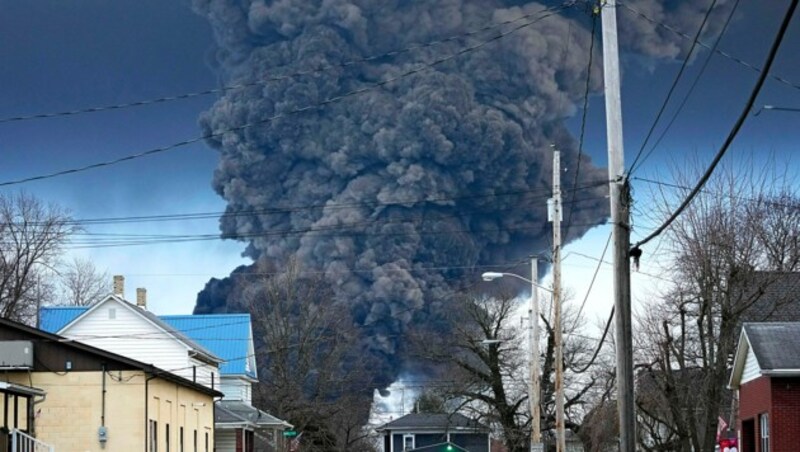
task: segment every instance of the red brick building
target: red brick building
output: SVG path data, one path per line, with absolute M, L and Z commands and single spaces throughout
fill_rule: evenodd
M 800 322 L 744 323 L 735 358 L 729 387 L 739 392 L 739 405 L 737 425 L 739 436 L 740 452 L 792 452 L 800 450 Z

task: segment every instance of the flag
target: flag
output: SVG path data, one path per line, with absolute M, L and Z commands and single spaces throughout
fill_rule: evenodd
M 719 418 L 718 416 L 718 426 L 717 430 L 716 435 L 717 442 L 719 442 L 721 433 L 728 428 L 728 425 L 726 421 L 720 416 Z

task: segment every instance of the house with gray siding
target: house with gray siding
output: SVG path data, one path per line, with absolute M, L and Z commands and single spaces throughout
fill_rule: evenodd
M 376 431 L 382 435 L 383 452 L 431 452 L 446 451 L 469 452 L 490 452 L 490 430 L 487 426 L 458 413 L 450 414 L 412 413 L 378 427 Z

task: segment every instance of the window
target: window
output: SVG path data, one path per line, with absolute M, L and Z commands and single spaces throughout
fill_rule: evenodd
M 157 421 L 153 420 L 149 421 L 150 445 L 150 449 L 149 447 L 150 452 L 158 452 L 157 429 Z
M 165 450 L 166 452 L 170 452 L 170 427 L 168 423 L 165 423 Z
M 108 318 L 111 319 L 116 319 L 116 309 L 114 308 L 109 308 L 108 311 Z
M 209 434 L 207 431 L 205 434 L 205 452 L 209 452 Z
M 409 450 L 414 449 L 414 439 L 415 439 L 413 434 L 405 434 L 403 438 L 403 450 Z
M 194 452 L 198 452 L 198 437 L 196 428 L 193 432 L 193 438 L 194 448 Z
M 184 427 L 180 427 L 179 430 L 179 452 L 184 452 Z
M 760 452 L 770 452 L 769 431 L 769 423 L 768 414 L 764 413 L 759 416 L 760 444 L 761 445 Z

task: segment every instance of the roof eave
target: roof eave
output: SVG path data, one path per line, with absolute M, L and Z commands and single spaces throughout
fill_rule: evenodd
M 761 375 L 767 376 L 771 376 L 790 377 L 800 376 L 800 369 L 765 369 L 761 371 Z

